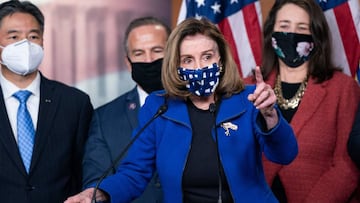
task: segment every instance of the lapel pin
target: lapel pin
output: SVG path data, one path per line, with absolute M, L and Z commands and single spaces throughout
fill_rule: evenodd
M 134 110 L 136 108 L 136 104 L 134 103 L 130 103 L 128 107 L 130 110 Z
M 228 136 L 230 136 L 230 129 L 234 131 L 238 129 L 238 126 L 230 122 L 225 122 L 227 123 L 222 123 L 221 126 L 225 131 L 225 135 Z
M 45 103 L 51 103 L 51 99 L 45 99 Z

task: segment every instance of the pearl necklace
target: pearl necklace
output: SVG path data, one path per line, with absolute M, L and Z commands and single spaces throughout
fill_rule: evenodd
M 305 79 L 301 84 L 299 88 L 293 97 L 289 99 L 286 99 L 283 97 L 281 85 L 281 80 L 279 74 L 276 79 L 275 87 L 274 88 L 274 92 L 277 98 L 277 102 L 280 107 L 281 108 L 285 110 L 290 109 L 295 109 L 299 104 L 304 94 L 307 84 L 307 76 Z

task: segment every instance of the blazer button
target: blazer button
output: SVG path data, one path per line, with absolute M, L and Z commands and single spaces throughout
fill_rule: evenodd
M 27 191 L 32 191 L 36 189 L 36 187 L 31 185 L 27 185 L 26 188 Z

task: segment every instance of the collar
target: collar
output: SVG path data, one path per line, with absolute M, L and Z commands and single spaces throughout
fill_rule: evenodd
M 1 70 L 0 73 L 0 84 L 2 88 L 4 99 L 10 98 L 16 92 L 20 90 L 18 87 L 8 80 L 2 75 Z M 35 96 L 40 97 L 40 81 L 41 79 L 40 74 L 38 71 L 34 80 L 33 80 L 29 86 L 23 89 L 23 90 L 27 90 L 31 92 Z
M 139 95 L 140 105 L 141 107 L 145 102 L 145 100 L 148 95 L 138 84 L 137 86 L 137 90 Z

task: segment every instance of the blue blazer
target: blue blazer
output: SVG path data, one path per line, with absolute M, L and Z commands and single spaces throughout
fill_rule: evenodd
M 0 190 L 1 202 L 19 202 L 23 203 L 46 202 L 61 203 L 68 197 L 81 191 L 82 187 L 81 183 L 82 170 L 81 166 L 83 153 L 83 149 L 93 111 L 89 96 L 77 89 L 70 87 L 58 82 L 47 79 L 41 75 L 40 92 L 40 101 L 37 126 L 35 137 L 35 141 L 29 174 L 26 173 L 7 114 L 3 96 L 2 89 L 0 89 Z
M 85 148 L 83 167 L 83 184 L 85 188 L 96 182 L 106 169 L 112 165 L 114 160 L 131 140 L 131 135 L 134 129 L 138 124 L 138 119 L 137 119 L 140 106 L 137 87 L 117 98 L 109 103 L 102 106 L 95 110 L 91 123 L 88 139 Z M 162 195 L 158 177 L 155 173 L 154 177 L 141 197 L 132 203 L 158 203 L 162 202 Z M 116 172 L 118 164 L 113 167 L 112 173 Z
M 279 123 L 269 131 L 264 132 L 258 123 L 259 112 L 246 97 L 255 90 L 255 86 L 247 86 L 245 90 L 229 98 L 223 98 L 216 118 L 216 128 L 218 137 L 220 157 L 234 202 L 277 202 L 265 179 L 262 164 L 262 152 L 271 161 L 281 164 L 289 164 L 296 156 L 298 151 L 296 139 L 292 129 L 279 112 Z M 118 203 L 127 202 L 140 194 L 156 169 L 158 171 L 164 194 L 164 203 L 182 203 L 182 176 L 191 144 L 192 130 L 186 104 L 183 100 L 168 99 L 168 111 L 153 121 L 130 149 L 127 156 L 118 169 L 117 173 L 103 181 L 100 188 L 110 194 L 111 202 Z M 150 120 L 157 110 L 164 102 L 164 98 L 158 91 L 148 97 L 144 106 L 140 111 L 140 127 Z M 227 128 L 224 124 L 234 124 L 235 128 Z

